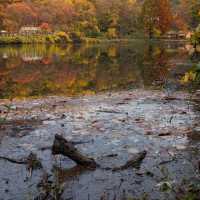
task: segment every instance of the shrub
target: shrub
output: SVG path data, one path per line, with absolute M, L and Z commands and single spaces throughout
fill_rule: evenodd
M 68 34 L 64 32 L 57 32 L 55 35 L 55 42 L 58 43 L 66 43 L 71 42 L 71 40 Z
M 196 29 L 194 33 L 191 38 L 191 42 L 196 48 L 196 45 L 200 45 L 200 24 Z
M 4 36 L 0 37 L 0 44 L 22 44 L 23 42 L 21 38 L 22 37 L 16 36 Z
M 196 32 L 192 35 L 191 40 L 192 44 L 195 46 L 200 44 L 200 32 Z
M 22 44 L 22 39 L 18 36 L 17 36 L 13 39 L 13 43 L 16 44 Z
M 155 28 L 154 31 L 154 36 L 157 38 L 161 37 L 162 34 L 160 30 Z
M 78 43 L 84 42 L 83 41 L 83 36 L 81 32 L 78 31 L 70 33 L 70 38 L 71 38 L 73 42 Z
M 85 43 L 91 43 L 96 44 L 101 43 L 101 39 L 95 38 L 84 38 L 81 40 Z
M 46 42 L 51 43 L 55 43 L 55 36 L 53 35 L 47 35 L 46 38 Z
M 88 22 L 82 22 L 81 27 L 79 30 L 84 33 L 86 37 L 95 38 L 101 35 L 99 27 L 97 25 L 91 24 Z

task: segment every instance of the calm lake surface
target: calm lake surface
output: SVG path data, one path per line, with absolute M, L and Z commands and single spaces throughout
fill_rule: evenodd
M 133 41 L 129 43 L 109 43 L 94 45 L 87 45 L 73 46 L 71 45 L 64 47 L 39 45 L 13 46 L 0 47 L 0 98 L 29 97 L 34 97 L 50 95 L 67 95 L 94 94 L 98 92 L 129 89 L 136 88 L 165 88 L 166 85 L 178 89 L 180 86 L 180 80 L 186 71 L 190 69 L 193 64 L 189 50 L 189 45 L 184 42 L 146 42 L 142 41 Z

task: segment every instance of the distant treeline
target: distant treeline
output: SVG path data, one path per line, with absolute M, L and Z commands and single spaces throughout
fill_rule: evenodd
M 2 1 L 0 3 L 0 29 L 10 32 L 18 32 L 22 26 L 40 26 L 45 31 L 63 31 L 69 33 L 75 33 L 81 37 L 96 38 L 109 38 L 107 39 L 138 37 L 149 36 L 147 37 L 161 36 L 170 30 L 181 31 L 193 30 L 200 22 L 200 0 L 8 0 Z

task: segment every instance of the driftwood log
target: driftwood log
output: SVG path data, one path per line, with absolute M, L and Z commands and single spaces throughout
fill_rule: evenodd
M 90 158 L 84 155 L 77 150 L 74 146 L 74 144 L 66 140 L 66 139 L 59 135 L 55 135 L 54 143 L 52 149 L 52 154 L 54 155 L 58 155 L 60 154 L 68 157 L 73 160 L 76 164 L 81 166 L 83 167 L 95 169 L 95 168 L 99 167 L 101 168 L 95 161 L 93 158 Z M 111 168 L 103 168 L 101 169 L 107 170 L 111 170 L 116 171 L 125 170 L 131 167 L 134 168 L 139 168 L 142 162 L 146 156 L 147 152 L 146 151 L 142 151 L 129 160 L 123 165 L 119 167 Z
M 95 169 L 98 165 L 93 158 L 90 158 L 80 153 L 74 146 L 74 144 L 66 140 L 66 139 L 59 135 L 55 135 L 54 143 L 52 149 L 52 154 L 54 155 L 58 155 L 60 154 L 68 157 L 73 160 L 76 164 L 84 167 L 89 168 Z

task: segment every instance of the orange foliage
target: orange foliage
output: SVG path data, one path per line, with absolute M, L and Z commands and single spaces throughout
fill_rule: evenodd
M 44 22 L 40 25 L 40 28 L 45 31 L 51 31 L 50 25 L 48 23 Z
M 51 58 L 45 57 L 47 58 L 43 58 L 42 60 L 42 64 L 47 65 L 51 64 L 52 61 Z
M 16 3 L 8 5 L 5 12 L 6 14 L 5 26 L 6 26 L 8 30 L 15 30 L 21 27 L 22 26 L 29 24 L 29 25 L 32 24 L 36 23 L 36 22 L 38 15 L 33 8 L 26 3 L 22 2 L 20 3 Z M 6 25 L 10 24 L 9 25 L 9 26 Z
M 158 23 L 158 27 L 161 32 L 164 33 L 171 27 L 171 25 L 173 17 L 171 9 L 171 5 L 169 1 L 170 0 L 158 0 L 157 4 L 158 8 L 158 16 L 159 18 Z

